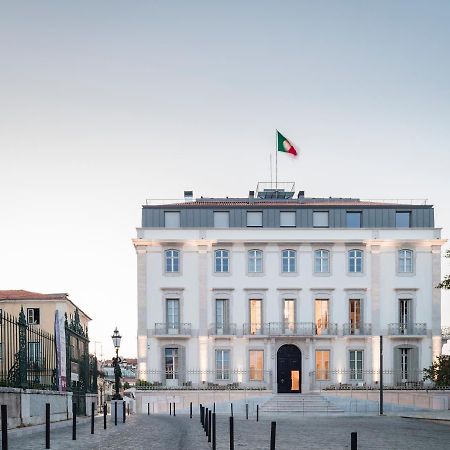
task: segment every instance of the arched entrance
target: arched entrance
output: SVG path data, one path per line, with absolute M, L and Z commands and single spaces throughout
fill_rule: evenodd
M 277 356 L 277 384 L 278 386 L 277 393 L 301 393 L 301 352 L 297 346 L 291 344 L 287 344 L 282 346 L 278 349 Z

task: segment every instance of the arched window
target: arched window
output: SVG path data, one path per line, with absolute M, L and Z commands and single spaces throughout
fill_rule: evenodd
M 399 258 L 398 266 L 399 268 L 399 272 L 402 273 L 412 273 L 413 271 L 413 251 L 408 249 L 401 249 L 398 254 Z
M 229 250 L 220 249 L 215 251 L 215 272 L 222 273 L 224 273 L 229 272 Z
M 363 250 L 353 249 L 348 252 L 348 262 L 349 272 L 352 273 L 362 273 L 363 269 Z
M 253 249 L 248 251 L 248 272 L 251 273 L 262 273 L 263 253 L 261 250 Z
M 178 250 L 174 249 L 169 249 L 165 251 L 165 262 L 166 272 L 171 273 L 175 273 L 179 272 L 179 267 L 180 253 Z
M 314 269 L 315 273 L 328 273 L 329 271 L 329 250 L 319 249 L 314 252 L 315 258 Z
M 282 272 L 285 273 L 292 273 L 296 272 L 296 251 L 291 249 L 286 249 L 282 251 Z

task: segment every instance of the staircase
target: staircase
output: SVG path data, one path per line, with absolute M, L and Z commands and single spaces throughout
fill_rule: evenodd
M 260 410 L 263 414 L 268 413 L 297 413 L 300 415 L 322 415 L 344 413 L 344 411 L 338 408 L 332 403 L 318 394 L 277 394 L 260 406 Z

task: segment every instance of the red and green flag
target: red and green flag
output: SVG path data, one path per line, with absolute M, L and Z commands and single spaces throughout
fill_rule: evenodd
M 288 153 L 294 156 L 298 155 L 297 151 L 288 139 L 286 139 L 277 129 L 277 151 Z

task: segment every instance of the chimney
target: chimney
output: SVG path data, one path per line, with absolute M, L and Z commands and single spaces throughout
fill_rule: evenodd
M 305 191 L 299 191 L 298 194 L 298 199 L 304 199 L 305 195 Z
M 192 202 L 193 200 L 193 191 L 191 190 L 189 191 L 184 191 L 184 198 L 185 202 Z
M 255 192 L 253 191 L 249 191 L 249 199 L 254 199 Z

